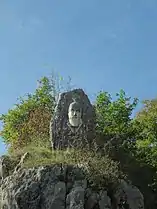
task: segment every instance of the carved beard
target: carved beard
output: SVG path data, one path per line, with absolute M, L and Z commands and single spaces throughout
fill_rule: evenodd
M 79 127 L 82 123 L 82 119 L 77 117 L 70 117 L 69 120 L 70 125 L 74 127 Z

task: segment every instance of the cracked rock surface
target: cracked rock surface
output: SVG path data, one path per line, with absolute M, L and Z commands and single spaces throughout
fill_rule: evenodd
M 93 191 L 88 185 L 84 175 L 81 169 L 76 167 L 68 166 L 55 165 L 51 166 L 44 166 L 36 168 L 26 169 L 20 169 L 16 172 L 9 176 L 1 180 L 0 195 L 0 205 L 2 209 L 109 209 L 113 208 L 111 198 L 107 195 L 107 191 Z M 129 197 L 130 209 L 134 209 L 139 208 L 139 202 L 137 197 L 139 196 L 141 203 L 143 200 L 140 192 L 137 196 L 137 189 L 136 194 L 134 198 L 135 201 L 131 200 L 131 196 Z M 119 199 L 121 194 L 125 189 L 123 185 L 123 189 L 122 187 L 117 188 L 117 192 L 115 193 L 115 197 L 117 200 L 117 205 L 115 209 L 120 208 Z M 127 186 L 125 183 L 125 187 L 129 188 Z M 143 205 L 142 209 L 145 207 Z

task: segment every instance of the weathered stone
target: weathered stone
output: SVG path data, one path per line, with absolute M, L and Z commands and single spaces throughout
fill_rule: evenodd
M 85 176 L 82 170 L 82 168 L 79 168 L 75 166 L 76 167 L 72 166 L 68 166 L 67 169 L 66 178 L 67 186 L 66 184 L 67 188 L 67 193 L 69 193 L 71 189 L 77 186 L 82 186 L 85 190 L 87 186 L 87 179 L 86 181 Z
M 13 170 L 15 162 L 13 160 L 12 161 L 10 157 L 6 155 L 2 155 L 0 158 L 0 180 L 2 180 L 6 178 L 6 177 L 10 175 Z
M 88 188 L 86 191 L 86 198 L 85 209 L 95 209 L 97 205 L 98 209 L 99 207 L 99 203 L 98 205 L 99 201 L 99 197 L 98 193 L 94 192 Z
M 76 186 L 76 188 L 75 186 L 67 196 L 66 203 L 66 209 L 84 209 L 84 199 L 85 189 L 81 186 Z
M 34 168 L 30 169 L 26 169 L 20 170 L 12 175 L 4 179 L 3 183 L 1 187 L 1 195 L 2 193 L 1 202 L 2 208 L 15 209 L 46 209 L 44 208 L 50 209 L 54 208 L 59 209 L 65 209 L 66 189 L 66 185 L 64 181 L 60 182 L 60 176 L 62 175 L 64 180 L 65 170 L 58 166 L 44 167 L 40 167 L 37 169 Z
M 2 179 L 6 178 L 9 174 L 8 163 L 8 159 L 4 156 L 3 155 L 0 159 L 0 178 Z
M 43 200 L 40 207 L 43 209 L 47 208 L 48 209 L 54 208 L 55 209 L 65 209 L 65 205 L 66 191 L 66 186 L 64 182 L 52 182 L 50 181 L 45 188 L 42 193 L 42 200 Z
M 68 147 L 83 148 L 86 146 L 90 147 L 93 146 L 93 142 L 95 138 L 95 113 L 94 109 L 87 96 L 82 89 L 76 89 L 71 91 L 60 94 L 57 105 L 56 106 L 55 111 L 50 124 L 50 134 L 51 138 L 52 146 L 55 149 L 64 149 Z
M 144 199 L 142 194 L 139 190 L 138 188 L 123 180 L 121 180 L 121 182 L 117 189 L 116 190 L 115 197 L 119 206 L 119 207 L 123 207 L 127 209 L 144 209 Z M 123 206 L 125 205 L 125 207 Z
M 8 209 L 61 209 L 111 209 L 111 203 L 110 199 L 107 195 L 107 191 L 93 191 L 87 183 L 85 176 L 83 180 L 82 170 L 80 168 L 80 177 L 79 174 L 79 169 L 76 169 L 76 167 L 68 166 L 64 166 L 55 165 L 51 166 L 43 166 L 38 168 L 26 169 L 22 169 L 22 168 L 13 174 L 3 179 L 0 189 L 0 204 L 1 208 Z M 124 205 L 120 206 L 120 199 L 124 193 L 127 194 L 128 199 L 129 209 L 144 209 L 143 202 L 143 197 L 137 188 L 133 188 L 124 181 L 120 185 L 117 189 L 115 194 L 111 194 L 116 197 L 117 203 L 118 203 L 116 209 L 125 208 Z M 71 183 L 71 187 L 67 190 L 68 183 Z M 71 169 L 71 178 L 69 178 L 69 172 Z M 75 178 L 75 173 L 77 175 Z
M 14 170 L 14 172 L 16 172 L 21 168 L 24 163 L 27 158 L 28 160 L 29 155 L 30 156 L 28 152 L 24 153 L 25 154 L 21 157 L 20 161 L 16 166 Z
M 99 208 L 102 209 L 111 209 L 111 201 L 108 195 L 107 196 L 107 191 L 103 191 L 100 193 Z

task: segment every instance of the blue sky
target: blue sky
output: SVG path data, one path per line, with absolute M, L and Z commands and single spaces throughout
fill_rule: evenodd
M 157 78 L 157 0 L 151 0 L 65 0 L 7 0 L 9 1 L 1 0 L 0 5 L 0 91 L 1 98 L 0 105 L 0 114 L 4 113 L 16 103 L 18 97 L 35 90 L 36 86 L 36 81 L 42 76 L 49 75 L 53 69 L 65 78 L 70 76 L 75 87 L 82 87 L 92 99 L 96 93 L 101 90 L 107 91 L 113 95 L 122 88 L 132 97 L 137 97 L 141 99 L 149 98 L 153 98 L 157 96 L 157 87 L 156 89 Z M 1 141 L 0 146 L 0 154 L 5 153 L 5 146 Z

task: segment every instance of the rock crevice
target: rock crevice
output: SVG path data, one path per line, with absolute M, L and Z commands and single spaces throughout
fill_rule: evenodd
M 109 209 L 113 208 L 110 197 L 108 195 L 106 190 L 97 191 L 93 191 L 93 190 L 88 183 L 83 173 L 82 169 L 77 167 L 53 165 L 55 166 L 44 166 L 37 168 L 26 169 L 22 169 L 11 175 L 3 179 L 1 183 L 1 208 L 6 209 L 72 209 Z M 127 199 L 130 209 L 144 209 L 143 197 L 139 190 L 135 187 L 130 186 L 124 181 L 122 181 L 115 191 L 114 195 L 116 202 L 116 208 L 114 205 L 114 209 L 126 208 L 120 205 L 123 197 L 128 195 L 128 199 Z

